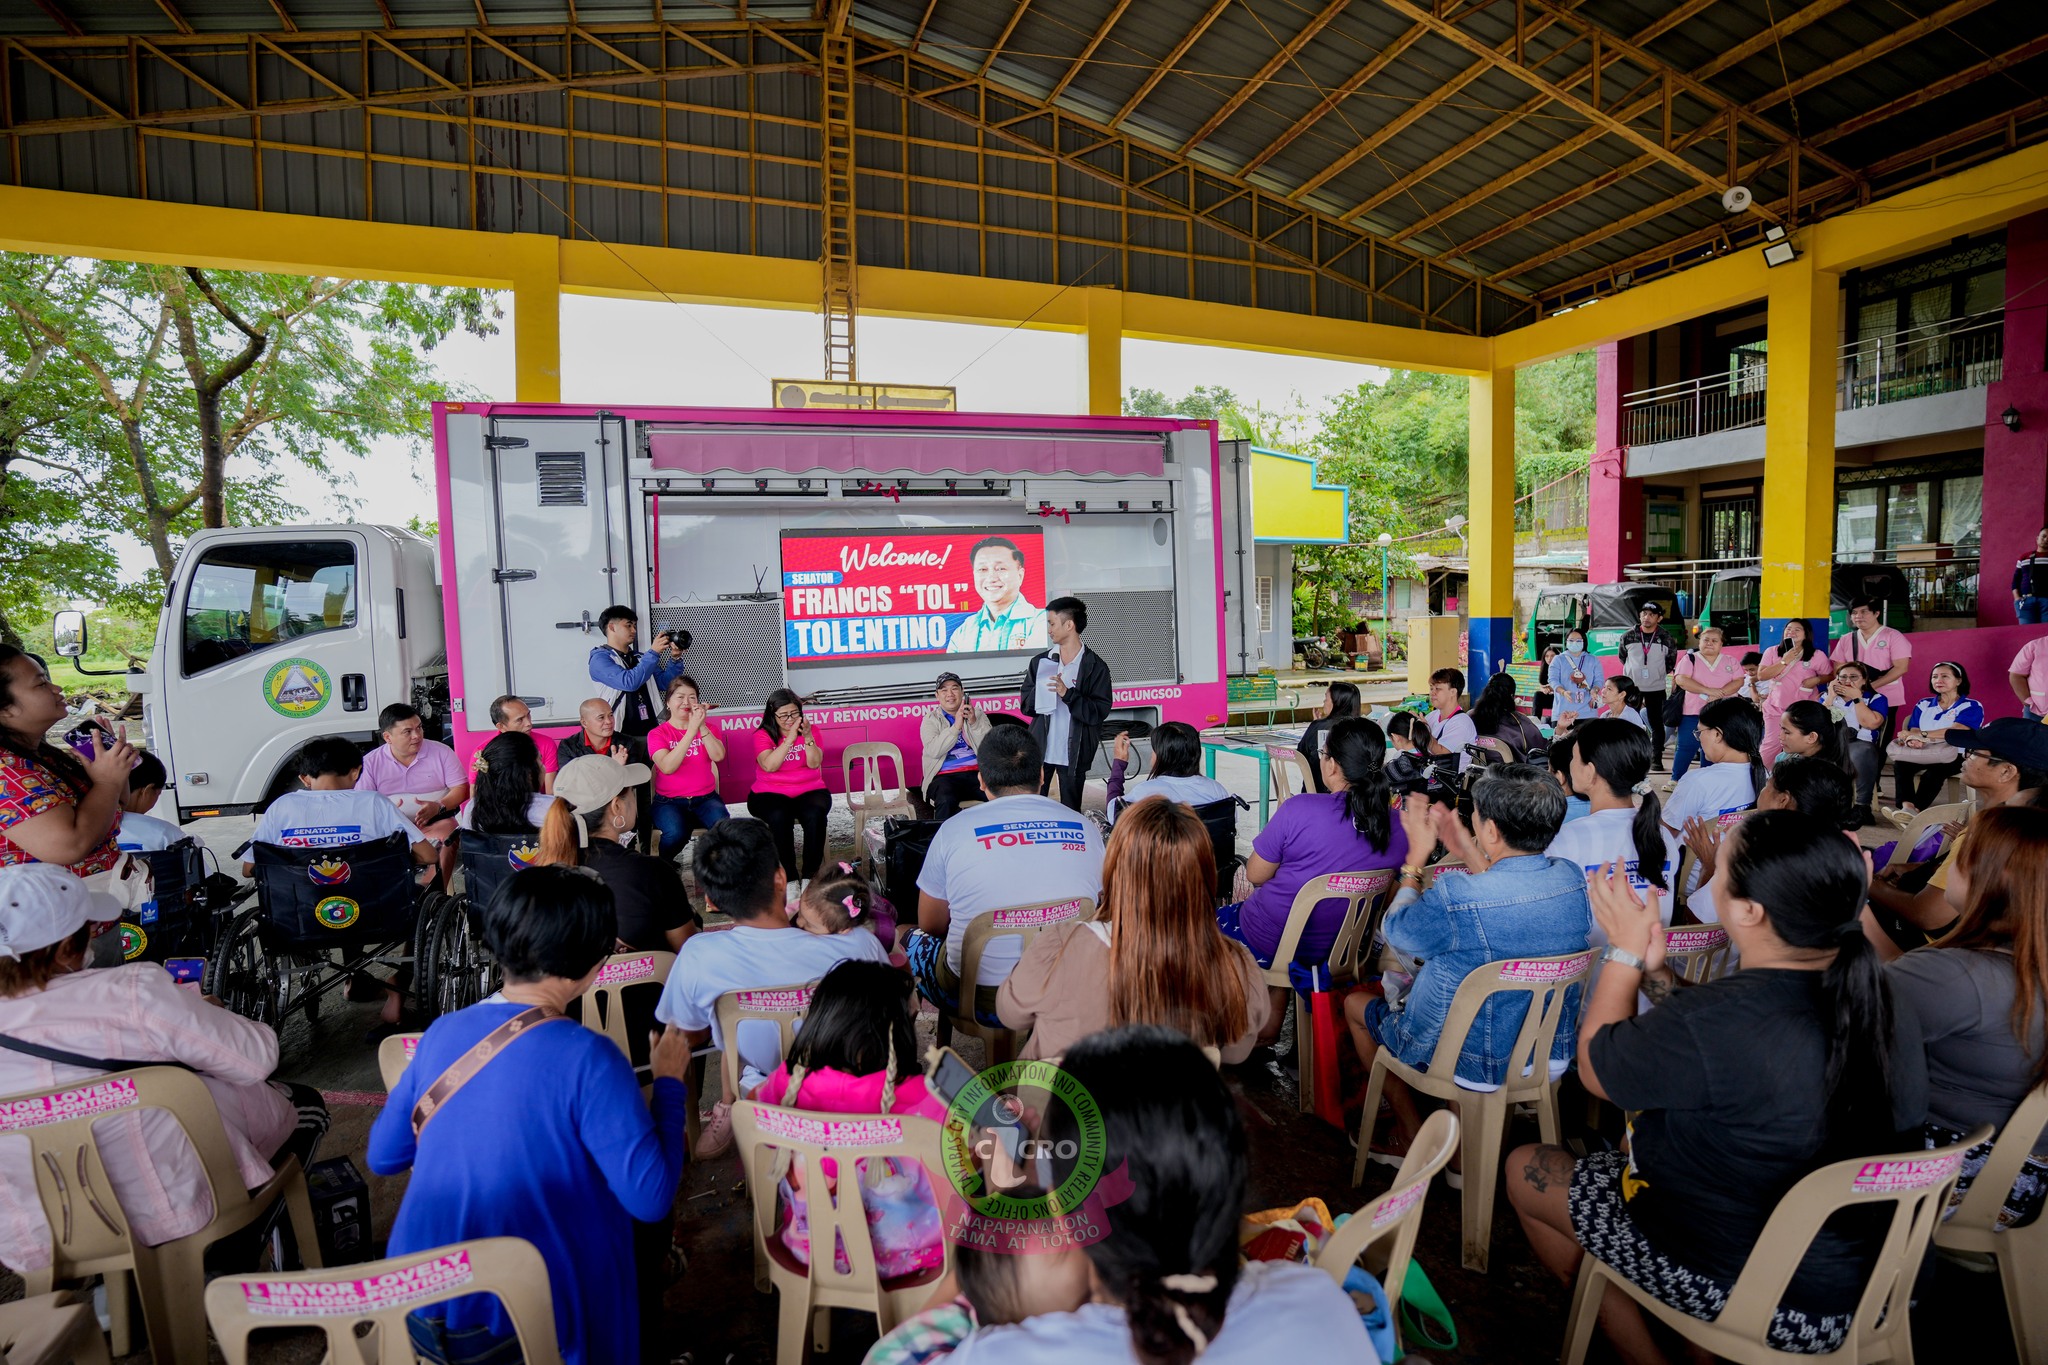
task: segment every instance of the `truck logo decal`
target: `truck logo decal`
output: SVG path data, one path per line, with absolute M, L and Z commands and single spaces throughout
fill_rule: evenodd
M 327 671 L 315 661 L 304 658 L 290 658 L 276 663 L 263 677 L 263 692 L 266 702 L 274 711 L 291 719 L 308 718 L 323 709 L 332 693 L 332 680 Z
M 355 900 L 340 896 L 323 898 L 314 908 L 314 916 L 319 923 L 331 929 L 345 929 L 356 922 L 360 914 L 360 906 Z
M 352 873 L 350 865 L 344 860 L 332 856 L 308 863 L 309 880 L 316 886 L 332 886 L 344 884 L 350 880 Z

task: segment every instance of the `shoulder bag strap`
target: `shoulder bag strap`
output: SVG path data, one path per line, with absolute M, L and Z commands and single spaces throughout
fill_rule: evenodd
M 188 1064 L 176 1060 L 141 1061 L 93 1058 L 29 1042 L 0 1033 L 0 1047 L 44 1060 L 86 1069 L 111 1072 L 131 1070 L 151 1066 L 169 1066 L 197 1072 Z
M 512 1042 L 534 1027 L 567 1017 L 560 1012 L 537 1004 L 512 1017 L 493 1030 L 448 1067 L 424 1092 L 410 1116 L 415 1140 L 426 1124 L 451 1097 Z

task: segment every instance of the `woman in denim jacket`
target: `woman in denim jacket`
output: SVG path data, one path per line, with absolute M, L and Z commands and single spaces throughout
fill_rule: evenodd
M 1433 1056 L 1458 987 L 1471 971 L 1499 959 L 1559 956 L 1587 948 L 1592 923 L 1583 870 L 1543 852 L 1563 823 L 1566 801 L 1558 785 L 1537 767 L 1517 764 L 1491 768 L 1473 787 L 1474 829 L 1468 836 L 1453 811 L 1410 795 L 1400 812 L 1411 850 L 1428 850 L 1440 839 L 1466 860 L 1468 874 L 1442 876 L 1424 893 L 1418 851 L 1400 869 L 1401 886 L 1384 921 L 1383 934 L 1395 952 L 1423 963 L 1399 1010 L 1381 997 L 1357 992 L 1346 999 L 1346 1017 L 1355 1046 L 1369 1073 L 1377 1049 L 1388 1046 L 1402 1062 L 1424 1069 Z M 1505 1076 L 1509 1054 L 1527 1013 L 1529 997 L 1505 996 L 1489 1002 L 1473 1022 L 1457 1065 L 1458 1079 L 1478 1090 L 1497 1088 Z M 1403 1152 L 1423 1121 L 1412 1091 L 1389 1075 L 1387 1085 Z M 1570 989 L 1550 1062 L 1554 1075 L 1562 1074 L 1574 1052 L 1581 991 Z M 1374 1149 L 1370 1159 L 1398 1166 L 1401 1154 Z

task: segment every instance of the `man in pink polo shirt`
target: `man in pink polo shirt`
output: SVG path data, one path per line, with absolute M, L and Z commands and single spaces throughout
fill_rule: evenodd
M 2048 636 L 2042 636 L 2029 642 L 2021 648 L 2009 667 L 2009 681 L 2014 693 L 2022 703 L 2024 715 L 2037 720 L 2048 716 Z
M 1872 689 L 1888 699 L 1893 717 L 1903 714 L 1906 704 L 1904 676 L 1911 660 L 1911 643 L 1905 634 L 1882 624 L 1879 602 L 1869 598 L 1860 598 L 1852 602 L 1849 615 L 1852 631 L 1833 643 L 1829 658 L 1836 664 L 1853 661 L 1867 665 L 1871 671 L 1870 681 Z
M 391 799 L 406 818 L 440 849 L 439 863 L 444 885 L 454 871 L 455 852 L 448 841 L 455 829 L 459 808 L 468 797 L 471 787 L 451 747 L 425 737 L 422 717 L 412 706 L 395 702 L 379 712 L 379 729 L 386 743 L 365 753 L 355 789 L 376 792 Z

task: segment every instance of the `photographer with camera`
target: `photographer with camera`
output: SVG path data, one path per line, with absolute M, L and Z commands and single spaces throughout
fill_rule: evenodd
M 611 707 L 618 732 L 631 740 L 643 740 L 663 718 L 662 699 L 671 683 L 685 672 L 684 652 L 690 644 L 689 631 L 664 631 L 657 636 L 653 653 L 641 653 L 637 648 L 638 616 L 630 606 L 612 605 L 601 613 L 598 623 L 606 642 L 592 649 L 587 666 L 600 698 Z

